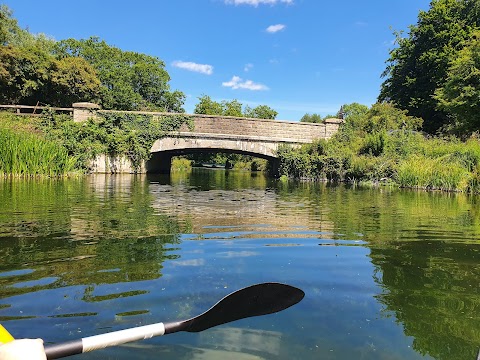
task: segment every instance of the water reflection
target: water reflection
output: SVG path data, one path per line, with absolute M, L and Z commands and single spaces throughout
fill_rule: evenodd
M 300 287 L 307 293 L 303 302 L 280 314 L 246 320 L 197 334 L 180 334 L 85 355 L 86 359 L 114 358 L 213 359 L 217 358 L 248 359 L 474 359 L 480 344 L 479 296 L 480 214 L 476 199 L 457 194 L 406 192 L 393 189 L 362 190 L 316 184 L 277 183 L 258 174 L 196 170 L 189 173 L 173 173 L 170 177 L 130 176 L 93 176 L 79 179 L 32 181 L 0 180 L 0 320 L 17 336 L 45 337 L 47 341 L 62 341 L 112 330 L 161 321 L 183 320 L 203 312 L 228 293 L 241 287 L 264 281 L 281 281 Z

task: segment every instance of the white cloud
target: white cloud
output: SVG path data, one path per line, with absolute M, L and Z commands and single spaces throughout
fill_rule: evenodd
M 294 1 L 292 0 L 225 0 L 226 5 L 227 4 L 240 5 L 249 5 L 257 7 L 259 5 L 264 4 L 275 5 L 278 3 L 283 3 L 289 5 L 294 3 Z
M 277 25 L 272 25 L 267 28 L 266 31 L 270 33 L 275 33 L 280 31 L 284 29 L 285 29 L 286 26 L 283 24 L 275 24 Z
M 262 84 L 256 83 L 250 80 L 244 80 L 237 76 L 233 76 L 231 80 L 227 82 L 223 82 L 221 86 L 228 87 L 229 87 L 236 90 L 237 89 L 245 89 L 255 91 L 268 90 L 268 87 Z
M 250 63 L 246 64 L 244 67 L 244 71 L 246 72 L 250 71 L 253 67 L 254 65 Z
M 193 62 L 175 61 L 171 64 L 175 67 L 183 69 L 190 71 L 197 72 L 204 74 L 211 75 L 213 72 L 213 66 L 205 64 L 198 64 Z

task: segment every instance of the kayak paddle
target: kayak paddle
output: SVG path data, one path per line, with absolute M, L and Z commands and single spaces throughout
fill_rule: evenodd
M 188 320 L 168 323 L 159 323 L 122 330 L 93 336 L 57 344 L 44 346 L 48 359 L 55 359 L 123 344 L 129 342 L 141 340 L 182 331 L 191 332 L 199 332 L 226 323 L 245 318 L 269 314 L 281 311 L 300 302 L 306 294 L 302 290 L 285 284 L 277 283 L 261 283 L 238 290 L 226 296 L 205 312 Z

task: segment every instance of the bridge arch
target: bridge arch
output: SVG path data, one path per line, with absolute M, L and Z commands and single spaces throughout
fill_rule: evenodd
M 197 153 L 221 152 L 248 155 L 269 160 L 271 166 L 273 171 L 278 167 L 278 161 L 276 151 L 281 143 L 265 137 L 255 136 L 231 136 L 225 135 L 190 133 L 178 133 L 174 136 L 167 137 L 157 140 L 152 147 L 151 152 L 151 157 L 146 166 L 147 172 L 156 173 L 167 173 L 170 169 L 172 157 L 188 154 Z M 295 145 L 288 142 L 291 145 Z

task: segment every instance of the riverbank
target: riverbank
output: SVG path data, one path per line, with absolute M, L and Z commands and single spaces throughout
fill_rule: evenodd
M 345 123 L 329 141 L 320 140 L 297 149 L 283 147 L 278 150 L 281 179 L 306 179 L 312 181 L 342 182 L 374 186 L 381 184 L 416 189 L 480 193 L 480 142 L 476 136 L 463 141 L 453 137 L 447 138 L 427 137 L 417 130 L 421 125 L 421 120 L 410 117 L 387 104 L 377 104 L 366 112 L 346 116 Z M 74 123 L 70 116 L 46 113 L 43 117 L 26 117 L 0 111 L 0 175 L 20 177 L 41 176 L 52 177 L 91 172 L 89 165 L 96 156 L 103 154 L 126 156 L 136 165 L 148 159 L 150 146 L 156 138 L 161 137 L 165 130 L 156 123 L 143 118 L 121 118 L 113 117 L 81 124 Z M 235 169 L 263 170 L 266 166 L 264 160 L 254 160 L 250 163 L 235 162 Z M 173 170 L 189 169 L 192 165 L 191 159 L 178 158 L 172 165 Z M 169 123 L 169 129 L 181 126 L 182 118 Z
M 470 193 L 480 193 L 480 143 L 478 137 L 473 136 L 464 141 L 454 137 L 443 138 L 437 137 L 428 137 L 419 131 L 421 127 L 421 119 L 413 118 L 387 104 L 376 104 L 370 109 L 361 113 L 347 116 L 344 126 L 328 141 L 320 141 L 305 145 L 298 149 L 286 148 L 279 149 L 280 175 L 288 178 L 369 184 L 389 184 L 400 187 L 416 189 L 451 191 Z
M 47 176 L 51 177 L 64 176 L 72 174 L 78 170 L 75 165 L 76 161 L 74 157 L 69 156 L 67 149 L 61 144 L 55 141 L 48 140 L 31 119 L 12 115 L 5 113 L 0 113 L 0 175 L 6 176 L 19 177 Z
M 150 155 L 150 150 L 154 141 L 179 128 L 185 123 L 189 128 L 192 126 L 188 117 L 176 114 L 163 117 L 154 120 L 153 115 L 145 114 L 133 114 L 120 112 L 104 114 L 96 119 L 89 119 L 83 123 L 75 122 L 70 115 L 62 114 L 57 114 L 47 109 L 43 111 L 41 116 L 34 117 L 17 115 L 7 112 L 0 112 L 0 130 L 5 138 L 0 147 L 0 158 L 5 160 L 0 163 L 0 174 L 7 176 L 27 177 L 32 176 L 64 176 L 73 172 L 80 173 L 88 173 L 94 171 L 95 161 L 104 156 L 128 161 L 133 173 L 139 171 Z

